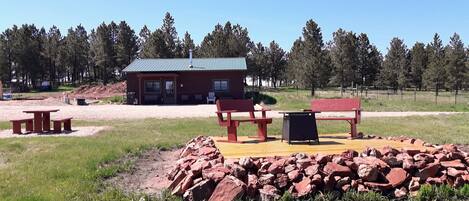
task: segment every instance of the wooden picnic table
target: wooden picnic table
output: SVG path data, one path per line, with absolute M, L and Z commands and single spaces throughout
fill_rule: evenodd
M 22 112 L 27 113 L 33 113 L 34 115 L 34 126 L 33 131 L 37 133 L 40 133 L 44 131 L 50 132 L 50 113 L 53 112 L 57 112 L 60 110 L 58 109 L 52 109 L 50 110 L 27 110 Z

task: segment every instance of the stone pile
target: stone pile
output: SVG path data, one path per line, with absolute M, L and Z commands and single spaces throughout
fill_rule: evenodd
M 282 157 L 224 159 L 211 138 L 200 136 L 188 142 L 182 152 L 175 168 L 168 173 L 168 179 L 172 181 L 169 187 L 173 194 L 182 196 L 186 200 L 235 200 L 242 197 L 259 200 L 274 200 L 279 198 L 283 193 L 288 192 L 295 197 L 299 198 L 309 196 L 319 191 L 337 190 L 342 191 L 355 190 L 359 192 L 375 191 L 398 198 L 405 197 L 416 193 L 422 184 L 430 184 L 434 185 L 447 184 L 457 187 L 469 182 L 469 157 L 465 152 L 459 151 L 457 147 L 453 145 L 436 146 L 425 151 L 410 148 L 399 150 L 389 147 L 380 149 L 368 148 L 361 153 L 351 150 L 346 151 L 340 154 L 332 155 L 317 154 L 311 155 L 300 153 Z

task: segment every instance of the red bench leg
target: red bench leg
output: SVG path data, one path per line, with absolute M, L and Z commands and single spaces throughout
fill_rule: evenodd
M 357 138 L 357 129 L 355 120 L 353 120 L 350 122 L 351 128 L 351 135 L 352 139 L 355 138 Z
M 12 129 L 14 134 L 22 134 L 21 129 L 21 123 L 19 122 L 12 122 L 13 129 L 12 127 Z
M 64 130 L 67 131 L 72 131 L 71 126 L 71 120 L 70 119 L 65 121 L 64 122 Z
M 257 133 L 258 135 L 259 141 L 264 142 L 267 140 L 267 124 L 265 123 L 258 123 L 258 129 Z
M 53 123 L 54 133 L 61 133 L 61 122 L 59 121 L 54 121 Z
M 49 130 L 50 132 L 50 113 L 45 113 L 44 112 L 42 121 L 43 129 L 43 130 L 48 132 Z
M 26 131 L 31 132 L 33 131 L 33 120 L 28 120 L 26 123 Z
M 42 132 L 42 123 L 43 125 L 42 118 L 42 114 L 40 113 L 34 113 L 34 132 L 38 133 Z
M 228 128 L 227 126 L 228 142 L 237 142 L 237 127 L 235 126 L 229 126 Z

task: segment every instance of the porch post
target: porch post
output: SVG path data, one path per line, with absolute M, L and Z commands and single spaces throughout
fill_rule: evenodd
M 174 76 L 174 92 L 175 104 L 178 104 L 177 93 L 177 88 L 178 88 L 176 76 Z
M 138 75 L 137 78 L 138 76 L 138 93 L 139 91 L 138 100 L 138 104 L 141 105 L 142 103 L 141 98 L 142 100 L 142 93 L 141 86 L 142 88 L 141 84 L 142 86 L 141 80 L 141 76 Z

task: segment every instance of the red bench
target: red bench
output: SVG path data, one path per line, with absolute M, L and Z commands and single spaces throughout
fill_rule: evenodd
M 258 125 L 257 137 L 261 141 L 267 141 L 267 124 L 272 124 L 272 118 L 267 118 L 266 113 L 267 109 L 257 110 L 254 109 L 254 105 L 252 100 L 248 99 L 249 100 L 226 99 L 216 100 L 218 121 L 219 125 L 223 127 L 227 127 L 228 140 L 221 140 L 227 142 L 240 143 L 237 140 L 237 128 L 241 122 L 250 122 Z M 249 117 L 232 117 L 232 113 L 249 113 Z M 263 117 L 256 117 L 254 112 L 261 112 Z M 224 114 L 227 114 L 225 119 Z
M 12 129 L 14 134 L 22 134 L 21 129 L 21 124 L 25 123 L 26 131 L 28 132 L 32 132 L 33 130 L 33 118 L 25 118 L 27 119 L 22 119 L 10 120 L 11 123 L 12 121 Z
M 317 117 L 316 120 L 343 120 L 347 121 L 350 125 L 351 131 L 350 133 L 352 138 L 357 138 L 357 130 L 356 125 L 360 122 L 361 118 L 361 106 L 360 99 L 352 98 L 346 99 L 317 99 L 311 101 L 311 111 L 324 112 L 354 112 L 354 117 Z
M 54 133 L 60 133 L 62 132 L 62 128 L 61 127 L 63 122 L 64 127 L 63 131 L 72 131 L 71 126 L 71 121 L 72 117 L 68 117 L 66 118 L 55 119 L 51 120 L 53 123 L 53 129 Z

